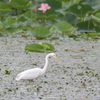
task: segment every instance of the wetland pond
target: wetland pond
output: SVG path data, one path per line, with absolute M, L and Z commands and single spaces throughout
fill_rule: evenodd
M 52 40 L 54 41 L 46 40 L 37 40 L 23 37 L 13 38 L 3 37 L 1 38 L 0 39 L 0 100 L 100 100 L 100 40 L 93 41 L 91 40 L 85 41 L 87 40 L 74 41 L 76 40 Z M 40 42 L 45 42 L 50 43 L 54 46 L 56 50 L 55 52 L 57 55 L 62 61 L 63 62 L 59 62 L 55 60 L 52 56 L 49 60 L 49 64 L 47 70 L 47 72 L 43 76 L 38 78 L 35 82 L 21 81 L 16 81 L 15 78 L 17 74 L 25 70 L 37 67 L 43 68 L 45 61 L 45 57 L 49 52 L 44 53 L 34 52 L 25 51 L 24 48 L 26 44 L 33 43 L 38 43 Z

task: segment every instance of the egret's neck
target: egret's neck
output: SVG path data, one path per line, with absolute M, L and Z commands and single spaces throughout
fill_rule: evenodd
M 48 57 L 50 56 L 46 56 L 45 60 L 45 64 L 41 72 L 41 75 L 43 75 L 46 71 L 48 64 Z
M 46 70 L 48 65 L 48 56 L 46 56 L 45 60 L 45 64 L 43 70 L 47 71 Z

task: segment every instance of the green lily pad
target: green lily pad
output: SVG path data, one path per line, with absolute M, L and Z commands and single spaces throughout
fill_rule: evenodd
M 12 0 L 8 5 L 11 7 L 18 9 L 23 10 L 30 6 L 29 1 L 25 0 Z
M 95 38 L 99 36 L 100 36 L 100 33 L 89 33 L 86 35 L 92 38 Z
M 85 14 L 93 12 L 93 8 L 89 5 L 85 4 L 76 4 L 72 5 L 69 9 L 69 11 L 75 14 L 80 16 L 84 16 Z
M 54 51 L 55 50 L 54 46 L 48 43 L 38 43 L 41 45 L 45 48 L 47 49 L 45 50 L 49 50 Z
M 54 23 L 54 28 L 55 28 L 59 31 L 65 32 L 69 32 L 73 30 L 73 27 L 70 23 L 63 21 L 59 22 L 55 24 Z
M 11 18 L 7 18 L 3 23 L 3 25 L 5 28 L 6 29 L 14 26 L 15 23 L 16 25 L 16 21 Z
M 27 50 L 35 52 L 46 52 L 48 50 L 54 51 L 55 50 L 54 46 L 48 43 L 32 43 L 34 44 L 30 44 L 26 45 L 24 49 Z
M 65 21 L 67 21 L 69 23 L 74 24 L 74 25 L 78 23 L 80 18 L 75 15 L 71 13 L 67 13 L 67 15 L 66 13 L 62 20 Z
M 3 3 L 0 3 L 0 17 L 2 14 L 6 14 L 10 12 L 12 10 L 10 10 L 8 5 Z
M 96 11 L 100 10 L 100 0 L 82 0 L 82 3 L 85 4 L 89 5 L 95 10 L 92 12 L 98 12 Z
M 9 28 L 4 31 L 8 33 L 14 33 L 12 34 L 18 33 L 23 31 L 15 28 Z
M 45 0 L 45 3 L 47 3 L 52 7 L 50 8 L 56 9 L 60 9 L 61 7 L 61 3 L 57 0 Z
M 46 52 L 46 50 L 42 45 L 35 43 L 31 44 L 26 45 L 24 49 L 27 50 L 35 52 Z
M 33 33 L 32 33 L 36 39 L 43 39 L 49 36 L 50 34 L 49 28 L 48 30 L 46 27 L 40 26 L 35 28 L 34 27 Z
M 88 21 L 84 21 L 80 22 L 76 25 L 78 27 L 78 31 L 83 32 L 94 32 L 95 28 L 93 22 L 89 20 Z

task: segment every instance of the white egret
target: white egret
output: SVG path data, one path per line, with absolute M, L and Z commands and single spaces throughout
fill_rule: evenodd
M 18 74 L 16 78 L 17 81 L 24 80 L 31 80 L 32 81 L 37 78 L 43 75 L 46 71 L 48 64 L 48 60 L 49 56 L 53 56 L 55 58 L 59 61 L 61 60 L 54 54 L 56 53 L 52 53 L 48 54 L 45 58 L 45 62 L 46 61 L 44 66 L 41 70 L 41 68 L 35 68 L 27 70 L 24 71 Z

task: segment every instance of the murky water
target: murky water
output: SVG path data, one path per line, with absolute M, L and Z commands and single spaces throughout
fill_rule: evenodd
M 48 40 L 38 40 L 23 38 L 0 38 L 0 100 L 100 100 L 100 40 L 96 41 L 85 41 L 83 40 L 79 41 L 55 40 L 52 41 Z M 26 81 L 25 82 L 21 81 L 17 82 L 15 78 L 18 73 L 23 71 L 27 69 L 38 67 L 42 68 L 45 62 L 44 60 L 45 56 L 49 53 L 26 52 L 25 53 L 24 48 L 26 44 L 30 43 L 34 43 L 34 42 L 38 43 L 39 42 L 45 42 L 50 43 L 54 45 L 56 49 L 56 53 L 58 57 L 63 61 L 59 62 L 52 58 L 49 59 L 49 65 L 46 74 L 39 78 L 34 82 L 30 82 Z M 84 48 L 84 51 L 77 51 L 79 50 L 83 50 Z

